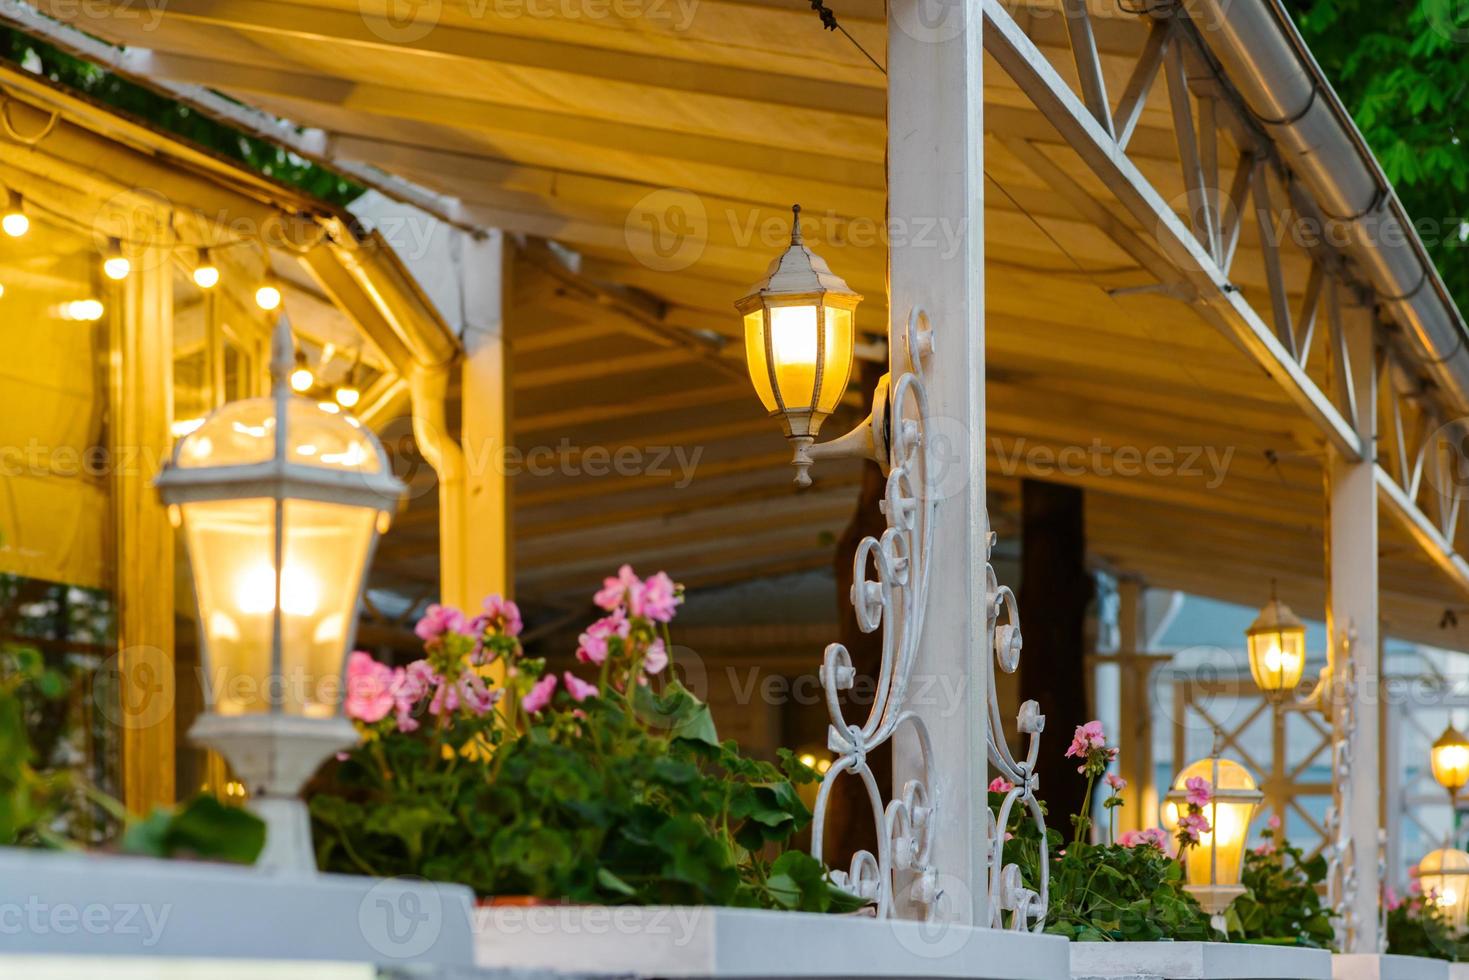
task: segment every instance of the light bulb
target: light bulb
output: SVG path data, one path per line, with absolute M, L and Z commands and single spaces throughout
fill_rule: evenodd
M 323 411 L 329 414 L 340 414 L 340 408 L 336 402 L 323 400 L 318 403 L 318 407 Z
M 193 269 L 192 277 L 197 286 L 203 289 L 213 288 L 219 282 L 220 274 L 219 268 L 205 259 Z
M 0 220 L 0 226 L 8 236 L 17 238 L 23 236 L 28 232 L 30 225 L 29 218 L 12 204 L 11 209 L 6 212 Z
M 293 390 L 299 393 L 303 393 L 311 388 L 315 382 L 314 373 L 307 367 L 301 364 L 290 374 L 290 384 Z
M 320 584 L 308 571 L 288 564 L 282 571 L 280 586 L 281 612 L 295 616 L 309 616 L 316 612 L 320 599 Z M 270 612 L 275 608 L 276 581 L 273 568 L 262 564 L 249 569 L 237 582 L 235 601 L 240 612 L 249 615 L 258 615 Z
M 267 282 L 259 287 L 255 294 L 255 302 L 260 309 L 267 311 L 273 311 L 281 305 L 282 299 L 282 292 L 274 283 Z
M 131 263 L 121 252 L 119 239 L 113 238 L 109 242 L 103 264 L 103 271 L 105 276 L 114 281 L 120 281 L 128 276 L 131 270 Z
M 105 312 L 104 304 L 95 299 L 83 299 L 64 302 L 56 309 L 61 319 L 71 321 L 94 322 L 101 319 Z
M 338 387 L 335 391 L 334 396 L 337 403 L 344 408 L 351 409 L 360 402 L 361 392 L 355 385 L 347 384 Z

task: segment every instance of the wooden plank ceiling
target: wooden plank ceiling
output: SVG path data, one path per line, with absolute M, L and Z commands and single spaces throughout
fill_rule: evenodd
M 84 21 L 65 0 L 39 0 L 39 9 L 115 42 L 151 51 L 150 73 L 207 86 L 327 134 L 332 148 L 457 198 L 476 221 L 523 236 L 509 324 L 514 348 L 514 430 L 519 450 L 554 449 L 557 473 L 515 476 L 517 588 L 523 599 L 552 606 L 577 601 L 617 561 L 667 568 L 692 586 L 713 586 L 830 565 L 833 539 L 849 518 L 860 474 L 855 466 L 823 465 L 810 492 L 793 492 L 785 447 L 744 381 L 732 303 L 782 247 L 791 203 L 802 203 L 808 241 L 867 299 L 858 326 L 876 336 L 884 330 L 884 77 L 846 37 L 825 31 L 805 0 L 650 0 L 640 4 L 455 0 L 397 7 L 423 19 L 384 20 L 384 0 L 170 0 L 155 24 L 126 3 Z M 1266 599 L 1271 577 L 1302 614 L 1321 616 L 1323 585 L 1321 442 L 1267 376 L 1179 300 L 1132 290 L 1155 282 L 1106 232 L 1068 206 L 1036 172 L 1037 149 L 1106 203 L 1111 201 L 999 68 L 987 64 L 985 89 L 990 465 L 997 525 L 1005 529 L 1027 472 L 1087 488 L 1089 549 L 1097 563 L 1166 585 L 1253 605 Z M 1396 529 L 1383 524 L 1382 579 L 1391 634 L 1461 648 L 1469 636 L 1438 627 L 1444 611 L 1465 601 Z M 1185 197 L 1164 81 L 1152 91 L 1128 152 L 1167 200 Z M 1150 23 L 1108 2 L 1092 4 L 1104 70 L 1113 96 L 1124 88 Z M 382 554 L 405 581 L 434 581 L 432 494 L 420 495 Z M 846 0 L 832 5 L 851 36 L 882 61 L 885 43 L 882 0 Z M 1060 16 L 1044 3 L 1016 15 L 1065 77 L 1075 77 Z M 1269 309 L 1262 256 L 1249 224 L 1231 275 L 1258 310 Z M 633 475 L 571 475 L 591 447 L 635 448 L 644 468 Z M 1287 241 L 1282 261 L 1299 308 L 1309 260 Z M 1042 464 L 1065 447 L 1080 447 L 1088 463 L 1060 471 Z M 944 215 L 930 227 L 891 230 L 944 244 Z M 1154 459 L 1137 474 L 1118 473 L 1121 457 Z M 1324 352 L 1308 368 L 1325 387 Z M 854 389 L 843 422 L 858 417 Z M 1109 202 L 1116 226 L 1132 222 Z M 679 466 L 698 455 L 690 481 Z

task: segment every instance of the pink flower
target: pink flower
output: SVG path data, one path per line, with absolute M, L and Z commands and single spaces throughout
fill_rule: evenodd
M 642 583 L 642 588 L 629 589 L 629 609 L 633 616 L 643 616 L 656 622 L 667 623 L 674 618 L 676 606 L 683 602 L 683 597 L 677 594 L 678 587 L 665 572 L 659 571 Z
M 635 594 L 641 596 L 644 583 L 634 574 L 630 565 L 624 564 L 620 568 L 616 577 L 609 577 L 604 580 L 603 588 L 594 595 L 594 603 L 601 608 L 610 612 L 616 610 L 626 602 Z
M 1073 740 L 1065 753 L 1065 757 L 1085 757 L 1090 750 L 1105 748 L 1106 740 L 1101 720 L 1095 720 L 1076 727 Z
M 605 661 L 608 654 L 608 641 L 614 637 L 626 638 L 629 634 L 630 625 L 623 610 L 618 608 L 609 615 L 593 623 L 579 636 L 579 644 L 576 656 L 581 662 L 599 665 Z
M 392 686 L 396 719 L 398 730 L 405 733 L 414 731 L 420 726 L 413 713 L 418 702 L 440 682 L 438 676 L 426 660 L 418 660 L 394 671 Z
M 1267 827 L 1272 831 L 1277 831 L 1281 829 L 1282 823 L 1280 816 L 1277 814 L 1270 817 L 1267 822 Z
M 649 645 L 643 659 L 643 669 L 646 674 L 655 675 L 659 673 L 667 666 L 669 658 L 662 639 L 655 639 Z
M 1126 780 L 1116 773 L 1108 772 L 1104 778 L 1105 783 L 1116 793 L 1119 793 L 1128 786 Z
M 1118 837 L 1118 845 L 1127 848 L 1132 848 L 1140 846 L 1152 846 L 1165 851 L 1168 844 L 1167 834 L 1160 828 L 1153 827 L 1141 830 L 1125 832 Z
M 1403 903 L 1400 897 L 1392 886 L 1388 885 L 1384 887 L 1384 901 L 1386 906 L 1389 911 L 1396 911 Z
M 416 635 L 427 643 L 435 642 L 448 632 L 464 632 L 468 625 L 462 612 L 452 607 L 435 604 L 429 606 L 425 614 L 417 623 L 414 628 Z
M 1201 777 L 1196 776 L 1190 778 L 1186 781 L 1187 801 L 1190 805 L 1202 807 L 1208 805 L 1212 798 L 1212 787 L 1208 780 Z
M 1261 856 L 1268 856 L 1275 853 L 1275 846 L 1271 843 L 1267 841 L 1254 849 L 1254 854 Z
M 508 636 L 518 636 L 524 627 L 521 614 L 516 603 L 497 594 L 492 594 L 483 600 L 483 615 L 476 620 L 481 626 L 481 630 L 485 627 L 491 627 Z
M 1014 784 L 1002 777 L 995 777 L 988 786 L 988 791 L 992 793 L 1007 793 L 1014 788 Z
M 584 701 L 588 698 L 597 696 L 599 692 L 597 686 L 582 680 L 572 673 L 568 671 L 563 674 L 563 680 L 565 688 L 574 701 L 579 703 Z
M 392 668 L 375 660 L 372 656 L 362 651 L 355 651 L 350 656 L 347 667 L 345 713 L 350 718 L 368 723 L 374 723 L 384 718 L 396 706 L 393 691 L 394 672 Z
M 1189 813 L 1182 817 L 1179 823 L 1180 832 L 1195 844 L 1199 842 L 1201 834 L 1209 832 L 1211 828 L 1208 819 L 1202 814 Z
M 534 714 L 541 712 L 549 705 L 557 684 L 557 679 L 556 675 L 548 673 L 540 679 L 526 695 L 521 699 L 521 706 L 527 713 Z

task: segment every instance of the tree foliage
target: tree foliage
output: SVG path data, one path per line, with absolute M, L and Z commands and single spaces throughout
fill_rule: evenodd
M 1464 262 L 1469 201 L 1469 165 L 1461 138 L 1469 125 L 1469 7 L 1461 0 L 1284 0 L 1307 43 L 1357 123 L 1404 204 L 1460 308 L 1469 310 L 1469 269 Z

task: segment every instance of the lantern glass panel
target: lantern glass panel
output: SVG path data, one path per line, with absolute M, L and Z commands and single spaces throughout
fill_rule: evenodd
M 825 311 L 825 366 L 818 408 L 823 413 L 829 414 L 835 411 L 846 390 L 852 369 L 854 335 L 852 310 L 838 307 L 827 307 Z
M 794 305 L 771 306 L 770 311 L 770 331 L 776 387 L 784 407 L 790 410 L 810 409 L 814 403 L 818 356 L 818 316 L 821 308 L 813 302 Z
M 1451 792 L 1456 792 L 1469 783 L 1469 741 L 1450 726 L 1431 748 L 1430 757 L 1432 771 L 1436 781 Z
M 775 412 L 780 410 L 772 388 L 765 348 L 764 309 L 760 308 L 744 315 L 744 323 L 747 362 L 752 382 L 758 396 L 768 412 Z
M 1305 637 L 1303 628 L 1284 628 L 1251 634 L 1248 638 L 1250 664 L 1255 683 L 1261 690 L 1270 692 L 1294 689 L 1300 682 L 1305 666 Z
M 181 506 L 182 526 L 193 572 L 204 644 L 206 680 L 214 711 L 225 716 L 269 711 L 269 677 L 271 668 L 272 628 L 270 612 L 274 603 L 274 501 L 267 498 L 189 502 Z

